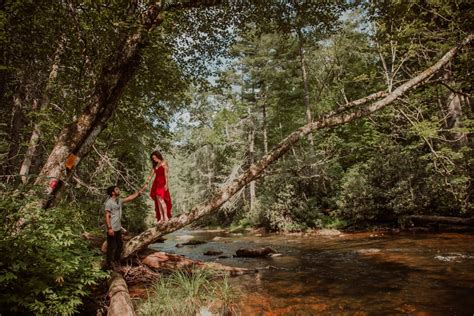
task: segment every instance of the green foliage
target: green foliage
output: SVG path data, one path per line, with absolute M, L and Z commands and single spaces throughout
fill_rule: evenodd
M 145 203 L 145 200 L 149 198 L 146 196 L 128 204 L 124 207 L 123 218 L 123 225 L 129 231 L 137 234 L 142 232 L 148 228 L 146 224 L 147 214 L 153 209 L 153 219 L 154 217 L 154 208 L 151 208 L 149 204 Z
M 7 193 L 2 192 L 0 207 L 0 212 L 2 220 L 0 228 L 0 253 L 4 254 L 0 262 L 0 304 L 2 313 L 30 313 L 40 315 L 49 315 L 53 314 L 70 315 L 74 314 L 82 303 L 81 299 L 89 293 L 89 288 L 108 275 L 100 270 L 100 256 L 88 247 L 87 242 L 79 237 L 82 230 L 80 212 L 72 207 L 55 208 L 47 212 L 39 207 L 39 202 L 33 192 L 11 191 Z
M 472 141 L 456 141 L 454 135 L 468 135 L 472 130 L 472 111 L 467 102 L 462 105 L 462 115 L 458 125 L 452 127 L 446 122 L 449 115 L 448 98 L 455 88 L 462 93 L 472 90 L 466 71 L 473 68 L 469 53 L 463 52 L 450 67 L 448 84 L 451 90 L 435 85 L 420 90 L 395 103 L 394 110 L 386 110 L 364 119 L 313 135 L 316 144 L 312 149 L 305 140 L 292 149 L 289 155 L 267 170 L 268 176 L 256 182 L 256 200 L 250 201 L 249 186 L 233 202 L 234 209 L 225 216 L 220 213 L 205 222 L 225 226 L 229 218 L 234 219 L 233 227 L 264 226 L 269 229 L 289 231 L 317 227 L 368 227 L 374 225 L 397 225 L 401 217 L 412 214 L 468 215 L 473 212 L 472 174 Z M 187 139 L 175 150 L 195 150 L 179 167 L 183 172 L 185 196 L 197 202 L 207 198 L 236 166 L 244 169 L 253 161 L 264 155 L 264 128 L 269 149 L 306 121 L 298 46 L 297 26 L 312 22 L 310 18 L 292 21 L 298 14 L 298 8 L 290 7 L 297 10 L 280 25 L 277 18 L 263 28 L 251 24 L 242 32 L 232 50 L 232 64 L 222 73 L 219 83 L 225 98 L 221 107 L 213 108 L 210 115 L 206 125 L 199 114 L 199 124 L 186 126 Z M 366 11 L 350 11 L 344 20 L 334 24 L 334 28 L 320 32 L 312 26 L 305 29 L 304 43 L 309 81 L 311 109 L 314 116 L 321 115 L 345 103 L 387 88 L 387 84 L 395 87 L 432 63 L 470 29 L 469 13 L 455 10 L 466 6 L 467 2 L 428 1 L 422 4 L 413 2 L 379 3 L 367 4 Z M 250 154 L 250 133 L 254 133 L 254 153 Z M 448 35 L 448 42 L 438 39 Z
M 341 181 L 341 189 L 337 199 L 338 210 L 336 215 L 349 221 L 356 227 L 365 227 L 379 223 L 395 225 L 402 216 L 412 214 L 459 215 L 472 212 L 472 205 L 469 201 L 469 187 L 470 183 L 464 168 L 471 163 L 466 158 L 470 153 L 471 149 L 454 150 L 440 144 L 435 153 L 428 150 L 418 138 L 412 146 L 402 146 L 386 139 L 382 143 L 378 144 L 379 148 L 370 159 L 351 166 L 345 173 Z
M 205 270 L 198 270 L 193 272 L 177 271 L 169 276 L 163 277 L 153 286 L 152 291 L 146 301 L 139 305 L 138 311 L 140 315 L 194 315 L 214 304 L 213 308 L 230 310 L 235 302 L 236 291 L 230 287 L 228 277 L 218 278 L 210 272 Z

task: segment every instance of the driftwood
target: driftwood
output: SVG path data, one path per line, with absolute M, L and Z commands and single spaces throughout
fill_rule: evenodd
M 121 274 L 114 272 L 111 277 L 108 283 L 109 287 L 109 291 L 108 294 L 110 298 L 110 305 L 108 311 L 108 315 L 113 316 L 122 316 L 127 315 L 134 316 L 136 315 L 129 294 L 127 285 L 124 279 Z
M 263 247 L 265 248 L 251 249 L 245 248 L 241 248 L 236 251 L 236 256 L 239 257 L 264 257 L 276 252 L 273 248 L 269 247 Z
M 406 218 L 414 224 L 442 224 L 455 225 L 470 226 L 474 226 L 474 218 L 467 218 L 453 217 L 439 216 L 417 215 L 413 215 Z

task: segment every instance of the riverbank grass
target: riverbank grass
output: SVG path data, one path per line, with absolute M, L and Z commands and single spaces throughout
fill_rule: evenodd
M 220 276 L 210 271 L 202 270 L 197 270 L 192 272 L 178 271 L 171 274 L 172 275 L 162 277 L 159 281 L 152 286 L 147 299 L 138 304 L 137 313 L 142 316 L 161 315 L 192 315 L 201 314 L 205 311 L 212 314 L 221 314 L 220 311 L 233 311 L 237 292 L 231 287 L 227 276 Z

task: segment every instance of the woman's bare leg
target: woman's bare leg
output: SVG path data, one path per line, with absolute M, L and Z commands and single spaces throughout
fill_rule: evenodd
M 162 216 L 162 218 L 165 220 L 163 221 L 167 221 L 169 220 L 167 211 L 167 207 L 165 202 L 164 200 L 160 198 L 159 200 L 161 204 L 160 210 L 162 210 L 163 211 Z
M 160 223 L 164 221 L 163 211 L 161 202 L 160 201 L 161 199 L 157 196 L 155 197 L 156 201 L 156 205 L 157 204 L 160 216 L 160 219 L 156 222 Z

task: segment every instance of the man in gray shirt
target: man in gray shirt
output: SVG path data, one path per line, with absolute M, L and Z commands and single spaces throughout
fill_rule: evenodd
M 115 263 L 120 264 L 120 257 L 123 247 L 121 232 L 122 228 L 121 224 L 122 210 L 123 204 L 131 201 L 138 197 L 145 189 L 146 185 L 140 189 L 140 190 L 125 198 L 120 198 L 120 189 L 116 186 L 111 186 L 107 189 L 107 193 L 110 197 L 105 203 L 104 210 L 105 208 L 105 220 L 107 232 L 107 248 L 106 263 L 107 267 L 111 267 Z

